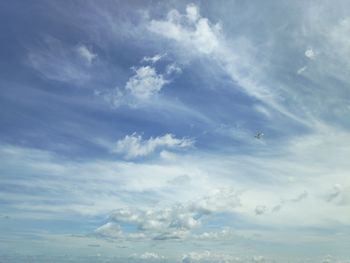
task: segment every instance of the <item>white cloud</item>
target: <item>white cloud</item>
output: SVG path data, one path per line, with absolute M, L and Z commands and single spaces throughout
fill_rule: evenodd
M 307 49 L 305 52 L 305 56 L 310 59 L 314 59 L 316 56 L 316 54 L 314 50 L 310 48 L 311 49 Z
M 156 95 L 161 90 L 164 85 L 168 83 L 161 74 L 157 74 L 156 70 L 149 66 L 143 66 L 136 69 L 135 72 L 136 74 L 130 78 L 126 84 L 125 89 L 131 93 L 134 96 L 139 99 L 144 100 L 148 99 L 152 96 Z
M 149 56 L 144 57 L 141 62 L 149 62 L 153 64 L 157 62 L 162 59 L 162 58 L 166 56 L 166 54 L 156 54 L 156 55 L 152 57 L 147 57 Z
M 114 152 L 125 156 L 125 158 L 130 159 L 149 155 L 156 151 L 156 150 L 161 148 L 164 149 L 173 149 L 186 148 L 192 146 L 195 142 L 191 139 L 184 138 L 178 139 L 172 134 L 166 134 L 162 136 L 156 137 L 154 138 L 152 137 L 147 140 L 144 140 L 141 135 L 134 133 L 131 135 L 127 135 L 122 139 L 117 142 L 115 147 Z
M 201 197 L 198 197 L 190 201 L 182 203 L 176 203 L 170 206 L 159 208 L 139 209 L 127 207 L 115 210 L 110 216 L 111 221 L 119 226 L 124 224 L 136 226 L 139 232 L 144 234 L 148 239 L 160 240 L 194 238 L 202 241 L 210 235 L 217 238 L 225 238 L 232 235 L 231 231 L 225 229 L 218 232 L 204 233 L 200 235 L 192 233 L 192 230 L 202 227 L 202 219 L 209 217 L 213 214 L 226 211 L 234 211 L 240 205 L 239 200 L 239 193 L 231 189 L 216 189 Z M 105 234 L 106 238 L 114 235 L 113 231 L 111 235 Z M 103 228 L 103 230 L 108 230 L 108 228 Z
M 174 74 L 172 73 L 179 74 L 183 71 L 182 70 L 176 63 L 172 63 L 172 64 L 167 65 L 166 70 L 166 74 L 169 75 Z
M 27 61 L 30 66 L 42 74 L 46 78 L 58 81 L 78 83 L 79 84 L 88 81 L 91 77 L 87 69 L 78 56 L 83 56 L 83 52 L 86 60 L 88 55 L 88 50 L 83 48 L 80 50 L 66 44 L 59 40 L 52 37 L 46 37 L 43 41 L 41 48 L 34 48 L 28 52 Z
M 204 232 L 193 236 L 194 239 L 203 240 L 213 241 L 214 240 L 220 240 L 231 239 L 237 235 L 233 230 L 229 228 L 225 228 L 225 229 L 218 231 Z
M 306 72 L 307 66 L 304 66 L 302 67 L 297 70 L 297 74 L 299 75 L 303 73 L 305 70 Z
M 200 220 L 194 218 L 195 214 L 187 209 L 187 208 L 180 205 L 162 209 L 149 209 L 147 210 L 124 208 L 116 210 L 110 217 L 112 221 L 121 224 L 132 224 L 137 226 L 139 232 L 145 234 L 149 238 L 157 240 L 176 239 L 183 239 L 191 229 L 195 228 L 200 226 Z
M 177 155 L 169 151 L 163 150 L 160 153 L 160 158 L 164 159 L 165 160 L 175 160 L 177 156 Z
M 253 108 L 255 108 L 255 110 L 263 115 L 268 118 L 271 118 L 271 112 L 265 107 L 261 105 L 257 105 Z
M 222 188 L 218 189 L 213 189 L 205 196 L 197 200 L 192 204 L 192 208 L 196 211 L 200 211 L 201 213 L 208 214 L 215 212 L 224 211 L 229 211 L 239 206 L 240 206 L 240 194 L 235 189 L 231 188 Z
M 112 222 L 108 222 L 95 230 L 95 234 L 98 236 L 110 238 L 118 238 L 122 236 L 122 232 L 120 226 Z
M 105 90 L 96 90 L 94 95 L 100 96 L 112 106 L 112 107 L 117 108 L 123 105 L 126 105 L 132 108 L 137 108 L 141 106 L 150 105 L 148 104 L 154 102 L 157 96 L 166 84 L 170 83 L 170 80 L 166 79 L 163 75 L 157 73 L 154 67 L 148 66 L 142 66 L 138 68 L 133 68 L 135 74 L 129 78 L 127 82 L 123 88 L 116 87 L 115 89 Z M 169 76 L 168 70 L 164 73 Z M 173 72 L 177 69 L 174 67 Z
M 136 254 L 136 253 L 131 255 L 130 257 L 135 259 L 150 260 L 162 260 L 166 259 L 166 257 L 157 253 L 153 252 L 145 252 L 141 254 Z
M 296 121 L 305 125 L 310 126 L 310 122 L 305 121 L 305 118 L 300 118 L 290 110 L 286 108 L 280 93 L 285 92 L 283 89 L 276 90 L 272 90 L 271 83 L 263 84 L 263 74 L 258 66 L 259 62 L 254 57 L 255 50 L 246 39 L 236 39 L 233 44 L 228 42 L 223 35 L 220 23 L 212 24 L 207 18 L 200 16 L 198 7 L 192 4 L 187 6 L 184 16 L 174 9 L 170 11 L 164 20 L 150 20 L 148 28 L 150 31 L 168 39 L 175 40 L 178 45 L 186 48 L 179 51 L 183 52 L 182 56 L 190 57 L 202 55 L 212 59 L 218 65 L 222 68 L 225 73 L 247 94 L 259 100 L 275 110 Z
M 93 51 L 89 50 L 89 48 L 84 45 L 80 45 L 77 47 L 77 51 L 80 56 L 86 60 L 86 61 L 89 65 L 97 58 L 97 54 L 93 53 Z
M 188 6 L 187 4 L 186 10 L 186 14 L 189 20 L 195 22 L 200 18 L 198 8 L 197 6 L 193 4 L 189 4 Z
M 218 33 L 220 30 L 219 24 L 212 26 L 207 19 L 199 16 L 198 6 L 192 5 L 188 5 L 186 9 L 186 14 L 184 15 L 179 14 L 177 10 L 173 10 L 169 12 L 166 20 L 160 21 L 152 20 L 149 26 L 149 30 L 156 33 L 168 38 L 173 39 L 190 47 L 190 48 L 194 48 L 203 53 L 209 54 L 215 51 L 215 49 L 219 47 Z

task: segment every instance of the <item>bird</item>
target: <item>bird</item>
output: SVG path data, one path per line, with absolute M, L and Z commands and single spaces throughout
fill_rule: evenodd
M 257 139 L 261 139 L 264 135 L 262 132 L 258 132 L 254 137 Z

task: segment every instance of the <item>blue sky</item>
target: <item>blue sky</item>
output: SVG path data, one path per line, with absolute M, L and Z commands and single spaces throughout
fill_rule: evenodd
M 349 90 L 350 18 L 347 11 L 350 5 L 347 1 L 176 1 L 5 1 L 0 4 L 0 232 L 0 261 L 5 263 L 34 262 L 180 262 L 184 263 L 203 262 L 295 262 L 348 263 L 350 259 L 350 186 L 348 157 L 350 153 L 350 94 Z M 259 131 L 265 134 L 259 139 L 254 137 Z

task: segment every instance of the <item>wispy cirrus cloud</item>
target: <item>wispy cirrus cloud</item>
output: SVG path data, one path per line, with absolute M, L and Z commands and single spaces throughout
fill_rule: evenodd
M 260 63 L 253 56 L 257 51 L 247 39 L 236 39 L 230 40 L 225 37 L 222 27 L 220 23 L 213 24 L 208 18 L 201 16 L 197 5 L 191 4 L 186 7 L 185 15 L 180 13 L 175 9 L 172 9 L 163 20 L 151 20 L 148 26 L 148 30 L 166 39 L 175 40 L 180 47 L 179 52 L 186 53 L 189 57 L 204 56 L 210 59 L 220 67 L 242 91 L 253 98 L 258 100 L 263 103 L 274 111 L 284 115 L 300 124 L 310 127 L 315 120 L 309 116 L 300 116 L 296 113 L 297 109 L 286 107 L 284 101 L 287 97 L 291 97 L 288 90 L 277 87 L 282 85 L 276 83 L 273 88 L 264 82 L 263 72 L 260 67 Z
M 28 65 L 38 71 L 44 77 L 53 80 L 80 84 L 87 81 L 91 78 L 89 69 L 85 67 L 91 65 L 92 61 L 97 58 L 97 54 L 95 54 L 84 45 L 80 45 L 76 47 L 67 44 L 51 36 L 47 36 L 43 41 L 41 47 L 32 48 L 28 53 L 27 60 Z

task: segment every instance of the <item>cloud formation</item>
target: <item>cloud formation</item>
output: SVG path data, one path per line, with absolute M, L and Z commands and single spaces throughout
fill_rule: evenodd
M 307 49 L 305 52 L 305 56 L 310 59 L 314 59 L 316 56 L 316 54 L 313 49 Z
M 120 226 L 127 225 L 133 225 L 137 227 L 138 233 L 144 234 L 148 238 L 155 240 L 161 240 L 184 239 L 190 236 L 197 239 L 202 240 L 210 236 L 220 237 L 230 235 L 230 233 L 226 231 L 207 233 L 205 232 L 197 236 L 192 234 L 192 230 L 202 227 L 202 220 L 213 214 L 223 212 L 229 212 L 233 211 L 240 206 L 239 193 L 233 189 L 224 188 L 220 189 L 216 189 L 209 194 L 187 203 L 178 203 L 168 207 L 143 210 L 129 207 L 117 209 L 110 216 L 110 222 L 97 229 L 95 233 L 102 236 L 120 238 Z M 111 233 L 107 232 L 111 228 Z
M 149 26 L 149 30 L 170 39 L 176 40 L 176 41 L 185 45 L 189 48 L 194 48 L 196 53 L 198 51 L 205 54 L 210 54 L 220 47 L 218 35 L 220 31 L 220 25 L 218 24 L 212 26 L 207 18 L 204 18 L 199 15 L 199 11 L 196 5 L 191 4 L 186 7 L 186 14 L 182 15 L 178 11 L 174 9 L 169 12 L 165 20 L 151 20 Z
M 125 88 L 130 94 L 138 99 L 143 100 L 149 99 L 151 97 L 159 93 L 162 88 L 168 81 L 164 79 L 164 78 L 161 74 L 157 74 L 155 68 L 148 66 L 142 66 L 142 67 L 135 69 L 135 75 L 130 78 L 126 84 Z
M 86 60 L 86 61 L 89 65 L 97 58 L 97 54 L 93 53 L 89 48 L 84 45 L 80 45 L 77 47 L 77 51 L 82 58 Z
M 170 83 L 173 76 L 181 73 L 182 69 L 175 63 L 171 63 L 166 66 L 163 74 L 157 72 L 155 67 L 148 65 L 137 67 L 133 67 L 134 75 L 129 78 L 124 87 L 117 87 L 113 89 L 95 89 L 95 95 L 100 96 L 111 105 L 115 108 L 118 108 L 124 105 L 133 108 L 137 108 L 141 106 L 149 106 L 155 103 L 164 86 Z M 155 56 L 150 58 L 146 57 L 142 60 L 145 62 L 151 62 L 152 65 L 162 57 Z
M 194 145 L 194 140 L 185 138 L 179 138 L 181 139 L 176 138 L 173 134 L 166 134 L 162 136 L 156 137 L 155 138 L 151 137 L 148 139 L 144 140 L 141 135 L 136 134 L 138 133 L 134 133 L 126 136 L 124 138 L 117 141 L 116 146 L 113 150 L 113 152 L 123 155 L 127 159 L 131 159 L 146 156 L 151 154 L 160 149 L 177 149 L 186 148 L 190 147 Z
M 159 61 L 166 56 L 166 52 L 165 54 L 157 54 L 151 57 L 146 56 L 140 61 L 143 62 L 148 62 L 153 64 Z
M 79 57 L 82 58 L 90 65 L 93 59 L 94 59 L 98 56 L 90 52 L 86 46 L 80 46 L 77 48 L 68 45 L 56 38 L 49 36 L 43 39 L 41 48 L 33 48 L 28 52 L 27 59 L 28 65 L 38 71 L 44 77 L 52 80 L 72 83 L 81 84 L 91 79 L 89 70 L 85 66 L 86 63 L 82 63 Z
M 274 110 L 297 122 L 306 125 L 310 124 L 295 114 L 289 109 L 285 107 L 281 95 L 286 90 L 273 90 L 262 81 L 263 77 L 259 66 L 259 62 L 249 53 L 254 53 L 249 42 L 240 40 L 236 40 L 234 50 L 231 46 L 229 42 L 224 36 L 222 32 L 222 27 L 220 23 L 212 24 L 208 18 L 200 16 L 198 5 L 191 4 L 187 6 L 185 14 L 181 14 L 175 9 L 170 10 L 164 20 L 150 20 L 148 28 L 150 31 L 167 39 L 175 40 L 178 45 L 182 47 L 179 52 L 185 52 L 187 56 L 193 57 L 200 56 L 205 56 L 210 59 L 220 67 L 241 89 L 246 94 L 260 101 Z M 186 51 L 182 51 L 184 47 Z

